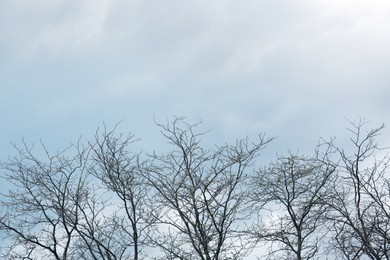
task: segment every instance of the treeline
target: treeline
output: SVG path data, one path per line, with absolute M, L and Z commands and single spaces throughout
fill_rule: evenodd
M 383 127 L 367 129 L 369 125 L 363 120 L 350 124 L 348 148 L 338 147 L 333 140 L 322 139 L 309 156 L 293 153 L 277 158 L 266 167 L 260 168 L 261 152 L 273 139 L 260 133 L 257 140 L 239 139 L 235 143 L 207 148 L 200 143 L 204 134 L 198 130 L 199 124 L 190 124 L 181 117 L 163 125 L 159 124 L 163 138 L 171 144 L 171 151 L 164 153 L 154 152 L 150 154 L 132 150 L 137 139 L 131 135 L 123 135 L 107 129 L 97 131 L 93 141 L 86 144 L 79 142 L 56 154 L 50 154 L 42 143 L 43 156 L 26 144 L 15 146 L 16 156 L 1 163 L 1 177 L 12 189 L 2 194 L 0 213 L 1 259 L 156 259 L 210 260 L 247 259 L 250 255 L 272 259 L 390 259 L 390 196 L 389 157 L 385 149 L 375 142 Z

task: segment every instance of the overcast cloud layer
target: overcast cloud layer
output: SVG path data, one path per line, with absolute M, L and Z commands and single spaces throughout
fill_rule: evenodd
M 1 125 L 0 154 L 2 159 L 13 153 L 9 141 L 21 141 L 22 136 L 30 143 L 42 140 L 55 150 L 62 148 L 82 135 L 88 139 L 103 121 L 110 126 L 121 120 L 123 129 L 143 138 L 147 149 L 157 149 L 158 129 L 154 128 L 153 117 L 162 122 L 174 115 L 184 115 L 192 120 L 202 118 L 206 127 L 214 129 L 211 134 L 218 143 L 261 132 L 279 136 L 270 152 L 284 152 L 287 148 L 302 149 L 313 146 L 319 137 L 339 136 L 347 125 L 345 118 L 354 119 L 363 117 L 377 124 L 382 122 L 389 125 L 390 98 L 390 0 L 297 0 L 183 1 L 133 0 L 129 1 L 89 0 L 0 1 L 0 99 Z M 385 139 L 390 140 L 390 129 L 385 129 Z

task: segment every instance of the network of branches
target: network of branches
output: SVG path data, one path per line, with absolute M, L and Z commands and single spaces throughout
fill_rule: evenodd
M 202 143 L 207 132 L 199 131 L 201 123 L 190 124 L 183 118 L 176 118 L 164 124 L 156 124 L 170 149 L 164 152 L 155 151 L 151 153 L 136 150 L 138 139 L 131 134 L 125 135 L 114 129 L 98 129 L 93 139 L 85 143 L 80 140 L 61 152 L 50 153 L 43 143 L 36 148 L 24 142 L 20 145 L 14 144 L 14 156 L 0 163 L 1 179 L 10 190 L 0 193 L 0 259 L 91 259 L 208 260 L 271 259 L 390 259 L 390 160 L 386 149 L 377 144 L 378 137 L 384 126 L 369 128 L 370 124 L 363 120 L 349 123 L 349 140 L 342 146 L 336 144 L 335 139 L 321 139 L 310 154 L 288 152 L 267 163 L 261 153 L 273 139 L 261 133 L 256 140 L 238 139 L 234 143 L 210 146 Z

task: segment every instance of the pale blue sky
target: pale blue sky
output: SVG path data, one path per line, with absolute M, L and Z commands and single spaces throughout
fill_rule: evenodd
M 270 153 L 283 152 L 290 148 L 304 150 L 314 145 L 319 136 L 339 136 L 347 125 L 345 117 L 352 119 L 364 117 L 378 124 L 382 122 L 389 125 L 390 98 L 390 2 L 386 0 L 239 0 L 201 0 L 197 1 L 151 0 L 33 0 L 0 0 L 0 111 L 2 122 L 0 132 L 0 155 L 2 160 L 13 153 L 9 141 L 20 141 L 23 136 L 28 143 L 43 141 L 53 150 L 59 149 L 83 135 L 87 141 L 104 120 L 109 126 L 123 119 L 122 129 L 143 138 L 145 147 L 158 150 L 159 130 L 153 126 L 153 117 L 162 122 L 174 115 L 184 115 L 191 120 L 204 119 L 205 128 L 212 128 L 211 137 L 218 143 L 261 132 L 279 136 L 270 149 Z M 384 129 L 384 138 L 390 142 L 390 130 Z
M 346 118 L 354 120 L 363 117 L 374 122 L 373 126 L 383 123 L 390 127 L 390 0 L 380 0 L 146 0 L 0 0 L 0 160 L 6 160 L 8 155 L 15 155 L 9 141 L 20 142 L 23 136 L 27 143 L 38 143 L 42 139 L 51 151 L 60 150 L 83 135 L 84 140 L 91 139 L 97 127 L 105 122 L 109 127 L 122 120 L 119 130 L 132 132 L 143 140 L 141 145 L 148 151 L 160 148 L 164 142 L 153 122 L 153 117 L 162 122 L 175 115 L 183 115 L 191 120 L 204 119 L 204 129 L 213 129 L 206 139 L 211 142 L 220 143 L 249 135 L 253 137 L 261 131 L 279 137 L 264 151 L 270 159 L 276 152 L 283 153 L 288 149 L 307 151 L 313 147 L 319 137 L 345 136 Z M 382 137 L 385 145 L 390 145 L 390 128 L 385 128 Z M 0 183 L 0 189 L 6 186 Z

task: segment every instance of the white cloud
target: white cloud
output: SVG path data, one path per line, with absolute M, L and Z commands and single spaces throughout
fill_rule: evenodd
M 0 31 L 7 46 L 12 50 L 12 48 L 23 55 L 35 55 L 41 52 L 58 52 L 66 50 L 71 50 L 80 48 L 85 49 L 101 36 L 102 30 L 106 17 L 109 1 L 105 0 L 92 1 L 90 0 L 77 1 L 73 0 L 69 1 L 50 1 L 41 0 L 37 1 L 12 1 L 3 3 L 1 14 L 1 22 Z
M 31 107 L 53 107 L 52 113 L 71 103 L 72 108 L 65 109 L 71 114 L 78 112 L 79 117 L 95 112 L 89 119 L 112 113 L 122 118 L 136 108 L 146 114 L 156 112 L 169 116 L 173 114 L 197 116 L 215 124 L 229 135 L 251 131 L 275 131 L 279 135 L 294 132 L 298 137 L 306 119 L 311 121 L 308 131 L 319 132 L 330 122 L 359 115 L 381 119 L 389 112 L 386 98 L 388 77 L 387 67 L 390 57 L 390 20 L 388 16 L 390 5 L 387 1 L 328 1 L 288 0 L 266 1 L 152 1 L 125 1 L 93 0 L 49 1 L 41 0 L 32 2 L 20 1 L 2 2 L 0 7 L 0 52 L 5 53 L 1 71 L 6 78 L 3 85 L 10 97 L 22 96 L 21 101 L 14 106 L 24 107 L 23 102 L 29 101 Z M 26 88 L 35 88 L 27 94 L 22 91 Z M 9 100 L 6 93 L 2 99 Z M 21 96 L 14 89 L 19 89 Z

